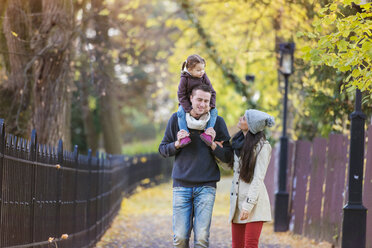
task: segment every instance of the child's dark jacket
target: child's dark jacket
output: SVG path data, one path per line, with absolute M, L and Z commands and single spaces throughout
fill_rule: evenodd
M 212 94 L 210 102 L 210 106 L 211 108 L 215 108 L 216 102 L 216 93 L 206 73 L 205 72 L 201 79 L 196 77 L 191 76 L 188 72 L 184 71 L 181 72 L 181 77 L 179 85 L 177 95 L 178 93 L 178 99 L 184 110 L 188 113 L 190 112 L 192 108 L 190 100 L 190 96 L 193 88 L 199 85 L 204 84 L 208 85 L 211 89 L 212 90 Z

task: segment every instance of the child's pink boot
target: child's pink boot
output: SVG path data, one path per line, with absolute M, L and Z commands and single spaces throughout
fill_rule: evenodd
M 212 137 L 204 132 L 200 135 L 200 138 L 209 146 L 213 145 L 212 144 Z
M 191 144 L 191 140 L 190 137 L 187 136 L 187 137 L 182 138 L 180 141 L 180 148 L 181 148 L 189 144 L 190 142 Z

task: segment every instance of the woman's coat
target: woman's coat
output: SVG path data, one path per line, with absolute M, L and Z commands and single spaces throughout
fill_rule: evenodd
M 238 223 L 245 223 L 259 221 L 271 221 L 271 209 L 268 194 L 264 182 L 265 175 L 270 161 L 272 148 L 267 140 L 259 142 L 256 148 L 256 153 L 258 152 L 253 178 L 251 183 L 247 183 L 240 179 L 239 174 L 240 172 L 239 159 L 234 152 L 234 168 L 233 166 L 234 174 L 230 195 L 230 211 L 229 222 Z M 239 217 L 243 208 L 249 212 L 248 219 L 242 221 Z

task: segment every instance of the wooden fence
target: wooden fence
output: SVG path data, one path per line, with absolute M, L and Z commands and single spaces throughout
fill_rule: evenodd
M 322 138 L 315 138 L 312 142 L 299 140 L 299 141 L 289 143 L 288 156 L 287 179 L 287 190 L 290 196 L 289 208 L 290 222 L 290 230 L 295 233 L 319 241 L 325 240 L 331 243 L 336 247 L 340 247 L 341 242 L 342 218 L 343 208 L 346 203 L 347 198 L 349 151 L 349 138 L 340 134 L 331 134 L 328 139 Z M 365 168 L 363 190 L 363 205 L 371 211 L 367 211 L 367 248 L 372 248 L 372 125 L 370 125 L 366 133 Z M 279 164 L 279 152 L 280 148 L 277 145 L 273 150 L 269 168 L 265 180 L 270 199 L 271 206 L 274 207 L 275 194 L 277 187 L 277 181 Z
M 121 155 L 115 156 L 97 153 L 94 157 L 90 151 L 87 156 L 79 154 L 76 145 L 73 152 L 64 151 L 62 141 L 59 142 L 57 149 L 47 146 L 38 144 L 36 132 L 32 132 L 31 141 L 20 139 L 5 132 L 4 122 L 0 118 L 0 247 L 16 248 L 25 247 L 92 247 L 106 231 L 119 209 L 122 198 L 131 192 L 138 184 L 146 184 L 155 183 L 169 179 L 172 165 L 171 160 L 166 160 L 155 154 L 128 157 Z

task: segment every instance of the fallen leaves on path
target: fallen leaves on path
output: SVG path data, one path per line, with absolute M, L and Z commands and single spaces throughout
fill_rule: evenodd
M 172 247 L 172 185 L 171 182 L 147 189 L 138 188 L 134 195 L 129 198 L 123 200 L 118 216 L 115 218 L 110 229 L 104 235 L 96 247 L 99 248 L 166 248 Z M 231 182 L 231 178 L 223 178 L 218 184 L 211 229 L 210 244 L 211 248 L 231 248 L 231 235 L 230 224 L 228 223 L 229 205 L 229 195 Z M 259 248 L 329 248 L 332 246 L 328 243 L 316 243 L 299 235 L 295 235 L 290 232 L 280 233 L 274 233 L 272 223 L 265 223 L 263 229 L 260 240 Z

